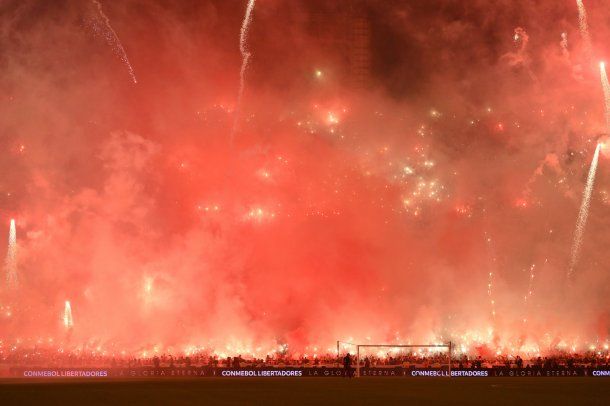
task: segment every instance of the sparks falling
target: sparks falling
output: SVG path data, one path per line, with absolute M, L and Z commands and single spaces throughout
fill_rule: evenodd
M 63 323 L 65 328 L 69 329 L 73 327 L 74 325 L 72 314 L 72 311 L 70 301 L 65 301 L 65 303 L 63 315 Z
M 568 274 L 569 279 L 573 276 L 575 266 L 578 262 L 580 254 L 583 236 L 589 212 L 590 201 L 593 189 L 599 156 L 602 145 L 600 142 L 596 148 L 594 156 L 591 164 L 583 197 L 576 226 L 576 230 L 572 247 L 570 263 Z M 604 62 L 600 62 L 600 73 L 605 105 L 605 116 L 607 129 L 610 129 L 610 88 Z
M 532 264 L 529 269 L 528 288 L 527 292 L 524 298 L 524 301 L 526 305 L 528 301 L 529 298 L 530 300 L 533 294 L 533 286 L 535 275 L 536 265 Z
M 524 305 L 525 313 L 523 321 L 525 323 L 527 322 L 528 312 L 528 306 L 531 301 L 533 295 L 534 285 L 534 281 L 536 270 L 536 265 L 532 264 L 529 268 L 529 272 L 528 285 L 527 291 L 524 297 Z
M 563 55 L 566 60 L 569 60 L 570 56 L 568 40 L 568 35 L 566 32 L 562 32 L 561 35 L 560 47 Z
M 125 49 L 120 41 L 118 36 L 112 27 L 110 23 L 109 19 L 103 11 L 101 3 L 97 0 L 92 0 L 97 7 L 100 17 L 103 21 L 105 26 L 105 30 L 103 34 L 102 34 L 115 53 L 121 60 L 126 67 L 131 78 L 134 84 L 136 84 L 137 80 L 132 66 L 127 56 Z
M 579 27 L 581 35 L 583 40 L 586 57 L 590 59 L 592 56 L 592 43 L 588 25 L 587 14 L 585 7 L 582 0 L 576 0 L 578 8 L 579 14 Z
M 12 290 L 17 289 L 18 285 L 17 262 L 17 244 L 16 229 L 15 220 L 11 218 L 10 225 L 9 235 L 8 242 L 8 249 L 5 262 L 5 269 L 6 275 L 7 287 Z
M 580 255 L 583 238 L 589 212 L 590 202 L 593 189 L 599 156 L 601 148 L 601 144 L 598 144 L 596 148 L 589 172 L 585 189 L 583 193 L 583 197 L 577 221 L 571 252 L 571 256 L 568 273 L 568 278 L 572 278 L 576 264 L 577 265 Z
M 239 114 L 243 96 L 245 85 L 245 77 L 251 53 L 248 49 L 247 44 L 248 31 L 252 18 L 252 14 L 255 4 L 255 0 L 249 0 L 247 6 L 240 32 L 240 36 L 239 47 L 242 58 L 242 62 L 240 72 L 240 76 L 239 87 L 233 126 L 231 133 L 231 139 L 233 139 L 235 131 L 236 131 L 239 118 Z
M 494 294 L 494 269 L 495 271 L 497 261 L 493 244 L 492 238 L 485 232 L 484 234 L 485 240 L 491 259 L 492 264 L 488 273 L 487 284 L 487 292 L 490 303 L 490 309 L 492 318 L 495 319 L 496 315 L 496 304 Z

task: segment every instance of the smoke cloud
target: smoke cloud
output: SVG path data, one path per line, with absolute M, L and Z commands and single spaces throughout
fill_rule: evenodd
M 93 345 L 137 351 L 200 346 L 228 354 L 265 354 L 285 345 L 296 353 L 332 350 L 335 341 L 424 343 L 456 340 L 469 350 L 487 347 L 511 351 L 546 351 L 558 347 L 579 347 L 607 340 L 610 276 L 604 267 L 608 258 L 608 162 L 602 154 L 574 281 L 566 283 L 572 239 L 588 168 L 600 136 L 606 133 L 603 96 L 597 69 L 587 60 L 588 46 L 579 34 L 578 8 L 574 1 L 385 1 L 339 2 L 258 0 L 248 31 L 248 76 L 240 93 L 240 33 L 246 2 L 217 0 L 172 2 L 161 0 L 100 1 L 120 53 L 91 27 L 102 28 L 96 2 L 9 0 L 0 5 L 0 215 L 6 237 L 12 217 L 17 223 L 19 294 L 14 298 L 3 285 L 0 300 L 14 309 L 0 323 L 0 336 L 8 341 L 50 339 L 72 346 Z M 604 1 L 588 1 L 588 24 L 594 55 L 607 55 L 608 11 Z M 238 130 L 230 137 L 239 94 L 240 98 Z M 64 322 L 65 303 L 70 307 L 69 332 Z

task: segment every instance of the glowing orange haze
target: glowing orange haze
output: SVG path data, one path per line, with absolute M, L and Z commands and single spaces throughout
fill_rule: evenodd
M 439 7 L 440 2 L 371 2 L 364 15 L 369 25 L 370 60 L 364 83 L 356 84 L 348 10 L 341 2 L 260 0 L 253 9 L 247 49 L 251 53 L 241 105 L 236 109 L 240 75 L 240 25 L 247 7 L 221 1 L 164 2 L 100 2 L 117 38 L 111 37 L 95 3 L 56 2 L 10 1 L 2 16 L 0 98 L 0 211 L 3 235 L 8 235 L 10 217 L 16 217 L 19 289 L 1 287 L 0 340 L 31 345 L 39 340 L 70 348 L 84 346 L 135 351 L 205 347 L 222 353 L 265 354 L 286 344 L 294 352 L 325 352 L 334 348 L 334 340 L 389 343 L 457 341 L 461 351 L 532 352 L 606 344 L 609 326 L 608 221 L 608 161 L 601 158 L 580 257 L 571 285 L 566 283 L 572 238 L 588 169 L 598 140 L 606 134 L 603 92 L 580 35 L 578 11 L 573 1 L 499 2 L 449 2 L 455 7 Z M 595 58 L 605 56 L 607 8 L 592 5 L 587 18 Z M 229 139 L 238 112 L 236 134 Z

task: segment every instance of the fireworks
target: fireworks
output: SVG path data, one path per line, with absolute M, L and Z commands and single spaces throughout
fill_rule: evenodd
M 525 52 L 526 49 L 529 41 L 529 37 L 526 31 L 521 27 L 517 27 L 516 29 L 515 27 L 513 39 L 520 52 Z
M 582 0 L 576 0 L 577 5 L 579 14 L 579 26 L 581 35 L 583 40 L 586 55 L 589 60 L 592 56 L 592 43 L 588 25 L 587 17 L 587 13 L 584 5 Z
M 560 45 L 563 56 L 569 61 L 570 55 L 568 44 L 568 35 L 566 32 L 562 32 L 564 33 L 561 33 L 561 38 Z
M 261 223 L 265 221 L 269 221 L 276 218 L 276 213 L 272 211 L 263 208 L 259 206 L 255 206 L 250 209 L 245 216 L 245 220 L 256 223 Z
M 529 272 L 528 283 L 527 291 L 524 297 L 525 316 L 523 320 L 525 324 L 527 321 L 527 316 L 528 306 L 531 301 L 533 295 L 534 287 L 534 282 L 536 271 L 536 265 L 532 264 L 529 268 Z M 546 259 L 545 262 L 546 264 Z
M 586 224 L 589 213 L 589 207 L 595 179 L 601 144 L 598 144 L 595 150 L 593 159 L 591 163 L 586 185 L 584 191 L 581 205 L 578 216 L 571 252 L 568 274 L 568 278 L 572 277 L 580 256 L 581 248 Z
M 239 9 L 194 3 L 126 1 L 120 8 L 95 0 L 67 14 L 50 3 L 42 10 L 62 23 L 32 24 L 15 15 L 15 27 L 33 27 L 13 42 L 0 36 L 9 72 L 0 83 L 7 114 L 0 116 L 4 176 L 0 182 L 0 215 L 19 217 L 19 270 L 15 226 L 12 221 L 5 269 L 8 285 L 19 285 L 18 300 L 1 302 L 0 317 L 10 318 L 8 338 L 59 337 L 73 326 L 71 302 L 77 312 L 73 348 L 89 341 L 150 354 L 168 349 L 203 348 L 230 356 L 244 350 L 262 357 L 273 351 L 322 354 L 337 339 L 352 337 L 354 342 L 456 340 L 471 352 L 482 346 L 504 352 L 523 347 L 548 350 L 556 338 L 582 343 L 594 341 L 599 316 L 609 305 L 600 290 L 609 282 L 601 267 L 607 256 L 601 249 L 587 249 L 588 272 L 574 281 L 578 292 L 591 285 L 592 294 L 568 305 L 589 317 L 571 318 L 553 310 L 561 298 L 561 284 L 539 256 L 556 265 L 571 254 L 569 276 L 577 269 L 584 233 L 601 248 L 607 244 L 601 227 L 604 211 L 594 209 L 587 220 L 598 156 L 605 153 L 596 115 L 599 81 L 571 79 L 585 76 L 574 58 L 587 44 L 578 37 L 575 4 L 561 5 L 547 21 L 550 0 L 528 3 L 527 9 L 515 2 L 472 2 L 456 11 L 427 7 L 416 1 L 408 14 L 390 3 L 363 17 L 366 27 L 389 26 L 354 45 L 349 37 L 370 35 L 345 18 L 342 1 L 319 12 L 315 3 L 302 8 L 292 2 L 241 2 Z M 79 13 L 95 31 L 101 50 L 117 61 L 118 73 L 98 67 L 99 56 L 81 31 L 62 18 Z M 138 87 L 114 81 L 116 73 L 137 80 L 117 33 L 128 49 L 138 50 Z M 595 138 L 598 142 L 574 233 L 570 212 L 580 195 Z M 62 41 L 75 47 L 75 63 L 56 68 L 73 50 L 44 48 Z M 610 129 L 610 88 L 604 65 L 599 67 Z M 370 86 L 353 86 L 351 76 L 367 66 Z M 486 35 L 471 29 L 484 18 Z M 600 190 L 601 199 L 608 205 L 610 191 Z M 49 40 L 35 28 L 48 26 Z M 583 4 L 580 25 L 588 30 Z M 591 34 L 603 38 L 605 26 Z M 137 326 L 136 337 L 124 325 Z M 91 54 L 91 63 L 76 58 Z
M 240 32 L 239 48 L 242 58 L 242 62 L 240 70 L 239 88 L 238 93 L 233 126 L 231 133 L 231 139 L 233 139 L 238 123 L 240 110 L 245 86 L 245 78 L 248 65 L 251 54 L 247 46 L 248 31 L 252 20 L 252 15 L 255 4 L 255 0 L 248 0 L 246 10 Z
M 132 66 L 128 58 L 125 50 L 123 46 L 120 41 L 118 36 L 112 27 L 110 23 L 109 19 L 103 11 L 101 3 L 97 0 L 92 0 L 96 6 L 99 12 L 99 17 L 103 20 L 104 24 L 104 29 L 102 34 L 115 53 L 121 60 L 126 67 L 131 78 L 134 84 L 136 84 L 137 80 Z
M 583 195 L 581 206 L 579 211 L 571 254 L 568 272 L 568 278 L 572 277 L 577 263 L 579 259 L 585 227 L 587 222 L 591 197 L 593 190 L 599 157 L 602 144 L 598 143 L 596 147 L 593 159 L 591 163 L 586 185 Z M 604 62 L 600 62 L 600 73 L 605 105 L 605 111 L 606 127 L 610 132 L 610 88 Z M 582 8 L 581 19 L 581 28 L 587 26 L 586 21 L 586 15 L 582 1 L 578 1 L 580 11 Z
M 524 300 L 527 304 L 528 299 L 532 299 L 531 298 L 533 294 L 533 286 L 534 282 L 536 265 L 532 264 L 529 268 L 528 288 Z
M 72 329 L 74 325 L 70 301 L 66 300 L 64 305 L 63 318 L 63 324 L 66 329 Z
M 523 27 L 517 27 L 514 31 L 513 40 L 516 48 L 516 52 L 509 52 L 502 57 L 507 60 L 507 61 L 510 66 L 523 66 L 531 78 L 536 82 L 537 79 L 530 65 L 530 57 L 528 53 L 529 36 Z M 503 131 L 502 125 L 499 129 L 499 131 Z
M 485 242 L 491 258 L 491 264 L 488 272 L 487 279 L 487 293 L 489 300 L 491 316 L 494 320 L 496 316 L 496 303 L 494 295 L 494 272 L 496 268 L 497 260 L 492 239 L 486 231 L 484 234 Z
M 5 263 L 5 267 L 7 286 L 9 289 L 13 290 L 17 289 L 18 285 L 17 255 L 17 240 L 15 220 L 11 218 L 10 224 L 10 228 L 8 242 L 8 248 Z

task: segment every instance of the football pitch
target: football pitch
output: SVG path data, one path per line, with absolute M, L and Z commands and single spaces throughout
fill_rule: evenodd
M 590 378 L 444 378 L 414 379 L 379 377 L 369 377 L 358 379 L 330 378 L 229 378 L 183 379 L 155 379 L 132 381 L 97 381 L 67 380 L 57 381 L 3 380 L 0 384 L 0 405 L 9 405 L 194 405 L 382 405 L 386 404 L 421 405 L 436 405 L 440 404 L 465 405 L 610 405 L 610 380 Z

